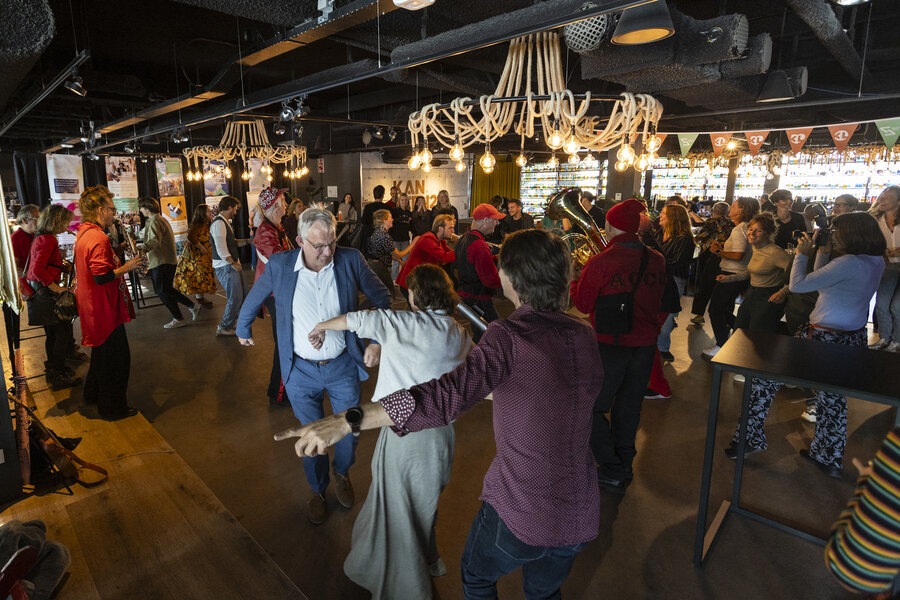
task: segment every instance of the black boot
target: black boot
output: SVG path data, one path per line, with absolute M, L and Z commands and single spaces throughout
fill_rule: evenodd
M 52 391 L 56 391 L 73 387 L 82 383 L 82 378 L 71 375 L 64 370 L 52 370 L 47 372 L 47 380 Z

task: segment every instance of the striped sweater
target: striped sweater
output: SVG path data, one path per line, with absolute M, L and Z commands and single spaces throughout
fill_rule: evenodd
M 873 461 L 871 476 L 860 479 L 856 492 L 836 522 L 825 552 L 826 565 L 835 577 L 845 586 L 855 591 L 874 593 L 889 590 L 900 569 L 900 427 L 888 434 Z

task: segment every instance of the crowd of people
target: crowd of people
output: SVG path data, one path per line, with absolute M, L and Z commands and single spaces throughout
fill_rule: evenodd
M 119 252 L 111 193 L 99 185 L 82 194 L 74 264 L 83 345 L 92 348 L 84 398 L 97 403 L 100 416 L 113 420 L 135 414 L 126 401 L 130 354 L 124 324 L 134 316 L 123 275 L 147 269 L 157 293 L 173 318 L 164 328 L 182 327 L 181 304 L 196 318 L 218 282 L 228 298 L 216 333 L 253 347 L 253 323 L 262 314 L 269 315 L 275 346 L 267 393 L 271 404 L 291 407 L 302 426 L 277 434 L 276 440 L 293 439 L 311 491 L 305 513 L 311 524 L 323 523 L 329 514 L 325 491 L 333 479 L 338 503 L 349 508 L 357 501 L 350 474 L 361 429 L 381 429 L 372 464 L 373 481 L 354 527 L 345 574 L 378 598 L 431 597 L 431 578 L 447 572 L 434 538 L 438 499 L 451 474 L 454 444 L 453 421 L 491 394 L 497 451 L 482 488 L 483 505 L 472 525 L 460 567 L 466 598 L 495 598 L 497 578 L 522 566 L 526 597 L 555 597 L 579 551 L 597 534 L 600 490 L 625 495 L 633 477 L 643 400 L 672 396 L 661 363 L 676 360 L 671 338 L 689 286 L 693 291 L 691 326 L 703 327 L 708 316 L 716 344 L 701 354 L 713 358 L 735 329 L 772 332 L 865 349 L 870 300 L 875 296 L 875 351 L 900 352 L 900 186 L 887 187 L 867 213 L 850 195 L 837 198 L 830 215 L 815 205 L 796 212 L 790 191 L 711 204 L 708 216 L 678 196 L 669 197 L 654 218 L 644 202 L 630 198 L 603 211 L 589 194 L 579 194 L 577 205 L 606 233 L 606 248 L 575 265 L 565 233 L 585 233 L 582 216 L 535 222 L 516 199 L 495 198 L 472 209 L 470 228 L 457 237 L 458 212 L 443 189 L 430 212 L 423 201 L 377 185 L 373 201 L 360 210 L 349 193 L 334 209 L 286 203 L 285 191 L 266 187 L 252 207 L 256 226 L 252 240 L 237 237 L 231 222 L 242 203 L 224 196 L 213 221 L 204 205 L 194 211 L 187 243 L 178 257 L 172 231 L 153 198 L 141 199 L 143 253 L 126 260 Z M 65 230 L 73 215 L 64 207 L 22 208 L 14 241 L 23 291 L 34 297 L 60 293 L 65 272 L 54 233 Z M 817 390 L 803 417 L 816 423 L 813 443 L 800 454 L 830 477 L 842 476 L 848 405 L 842 395 Z M 81 383 L 65 362 L 88 359 L 74 341 L 71 322 L 46 322 L 47 381 L 54 390 Z M 745 456 L 767 449 L 764 422 L 779 383 L 753 378 Z M 239 248 L 251 242 L 257 261 L 254 284 L 247 290 Z M 469 334 L 453 317 L 461 301 L 482 318 Z M 854 561 L 841 554 L 841 540 L 851 537 L 844 529 L 829 547 L 829 564 L 836 568 Z M 370 403 L 361 403 L 361 383 L 376 364 L 380 370 Z M 500 320 L 493 301 L 501 293 L 514 305 L 513 313 Z M 725 454 L 734 460 L 739 453 L 737 428 Z M 392 310 L 393 293 L 400 292 L 410 310 Z M 896 571 L 900 563 L 888 547 L 885 561 Z M 333 414 L 326 418 L 322 402 L 327 392 Z M 571 305 L 588 319 L 567 314 Z M 373 309 L 360 310 L 363 296 Z

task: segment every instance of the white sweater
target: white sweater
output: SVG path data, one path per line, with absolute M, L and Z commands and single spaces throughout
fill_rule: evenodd
M 378 340 L 382 347 L 378 378 L 371 401 L 376 402 L 393 392 L 435 379 L 452 370 L 465 359 L 472 347 L 472 342 L 467 332 L 450 316 L 441 311 L 395 311 L 383 309 L 353 312 L 346 314 L 348 328 L 360 337 Z

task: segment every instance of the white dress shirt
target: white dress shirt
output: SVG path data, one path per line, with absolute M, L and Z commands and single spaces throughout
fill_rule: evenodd
M 224 217 L 221 219 L 214 219 L 210 226 L 210 235 L 212 242 L 215 246 L 217 252 L 220 257 L 230 257 L 231 255 L 227 245 L 227 230 L 231 229 L 231 225 Z M 212 265 L 214 269 L 231 265 L 226 259 L 212 259 Z
M 306 268 L 301 251 L 297 257 L 294 270 L 298 274 L 292 306 L 293 352 L 302 358 L 310 360 L 330 360 L 338 357 L 347 348 L 343 331 L 326 331 L 324 343 L 319 350 L 314 349 L 307 338 L 309 333 L 317 324 L 341 315 L 333 261 L 318 272 Z

